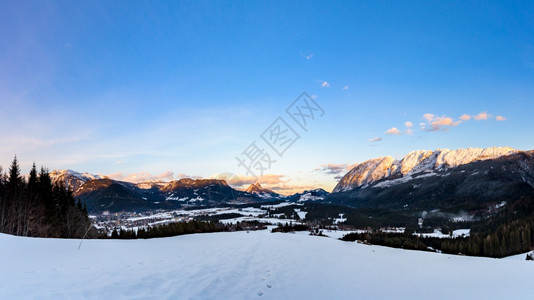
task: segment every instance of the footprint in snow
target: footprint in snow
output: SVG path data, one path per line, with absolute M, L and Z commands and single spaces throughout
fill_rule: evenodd
M 272 285 L 268 284 L 267 283 L 267 288 L 272 288 Z
M 264 293 L 261 291 L 257 293 L 258 296 L 262 296 Z

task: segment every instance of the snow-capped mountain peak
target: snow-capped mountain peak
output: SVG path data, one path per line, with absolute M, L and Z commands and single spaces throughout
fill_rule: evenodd
M 442 170 L 456 167 L 476 161 L 497 159 L 498 158 L 516 153 L 521 151 L 506 147 L 494 147 L 486 149 L 474 148 L 460 149 L 456 150 L 444 149 L 438 149 L 434 151 L 422 150 L 412 151 L 400 160 L 395 160 L 390 156 L 372 159 L 357 165 L 342 178 L 332 192 L 342 192 L 369 185 L 383 179 L 396 179 L 422 172 L 430 173 L 436 170 Z
M 346 187 L 359 186 L 363 186 L 368 184 L 379 180 L 389 176 L 392 170 L 393 163 L 395 162 L 394 158 L 390 156 L 386 156 L 369 160 L 357 165 L 342 178 L 334 190 L 334 192 L 340 191 L 344 191 Z
M 281 196 L 270 189 L 262 187 L 259 182 L 254 184 L 252 184 L 244 191 L 247 193 L 251 194 L 255 194 L 263 198 L 267 199 Z
M 272 193 L 273 191 L 269 189 L 265 188 L 264 188 L 259 184 L 261 183 L 254 183 L 256 184 L 251 184 L 245 191 L 248 193 Z
M 77 190 L 80 187 L 86 182 L 92 180 L 98 179 L 102 179 L 103 177 L 99 175 L 96 175 L 85 172 L 81 173 L 69 169 L 57 170 L 57 169 L 50 172 L 50 177 L 54 185 L 59 182 L 63 182 L 65 185 L 73 190 Z

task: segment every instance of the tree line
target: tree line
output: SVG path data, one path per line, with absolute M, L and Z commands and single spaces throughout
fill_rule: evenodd
M 197 221 L 193 220 L 186 222 L 176 222 L 157 226 L 147 227 L 148 228 L 141 227 L 136 231 L 132 229 L 125 229 L 113 230 L 111 237 L 113 239 L 144 239 L 165 237 L 169 237 L 187 234 L 198 233 L 218 232 L 223 230 L 215 224 L 211 222 Z
M 75 200 L 73 192 L 62 183 L 52 183 L 48 170 L 42 167 L 38 173 L 35 162 L 26 180 L 22 175 L 16 156 L 5 175 L 0 166 L 0 232 L 19 236 L 42 237 L 71 238 L 78 238 L 84 236 L 91 224 L 88 215 L 87 208 L 80 202 Z
M 132 229 L 126 229 L 122 228 L 113 230 L 110 237 L 112 239 L 146 239 L 166 237 L 171 237 L 181 235 L 197 233 L 225 232 L 262 230 L 267 229 L 266 225 L 256 221 L 245 221 L 234 224 L 229 223 L 225 224 L 219 222 L 195 220 L 191 220 L 186 222 L 176 222 L 155 226 L 145 227 L 141 227 L 136 230 Z
M 444 253 L 453 254 L 461 254 L 473 256 L 481 256 L 499 258 L 527 252 L 534 248 L 534 215 L 513 220 L 505 220 L 501 219 L 489 220 L 487 224 L 484 228 L 491 228 L 491 230 L 475 231 L 480 229 L 474 228 L 471 229 L 471 235 L 467 237 L 449 238 L 442 238 L 422 237 L 409 231 L 402 233 L 388 233 L 375 230 L 375 231 L 367 233 L 350 233 L 341 238 L 345 241 L 365 241 L 371 244 L 407 249 L 432 251 L 439 250 Z

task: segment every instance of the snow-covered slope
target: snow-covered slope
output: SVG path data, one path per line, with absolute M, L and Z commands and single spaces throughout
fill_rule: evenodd
M 502 260 L 448 255 L 364 245 L 304 234 L 285 234 L 262 231 L 187 235 L 171 238 L 144 240 L 85 240 L 78 251 L 79 240 L 27 238 L 0 235 L 0 264 L 3 270 L 0 274 L 1 299 L 429 299 L 532 299 L 534 288 L 531 281 L 534 274 L 534 263 L 523 260 Z
M 307 190 L 303 191 L 301 194 L 297 194 L 294 196 L 298 196 L 297 202 L 318 201 L 323 200 L 329 193 L 324 190 L 325 189 L 317 188 L 319 189 Z
M 394 159 L 390 156 L 372 159 L 357 165 L 342 178 L 332 192 L 342 192 L 369 185 L 384 179 L 397 179 L 403 177 L 411 178 L 412 175 L 418 173 L 431 173 L 437 170 L 443 170 L 467 164 L 476 161 L 497 159 L 498 158 L 520 152 L 521 151 L 506 147 L 495 147 L 486 149 L 476 148 L 471 148 L 454 150 L 444 149 L 439 149 L 435 151 L 421 150 L 411 152 L 399 161 Z

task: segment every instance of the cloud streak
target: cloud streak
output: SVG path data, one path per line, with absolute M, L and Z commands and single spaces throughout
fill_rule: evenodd
M 322 165 L 313 171 L 318 172 L 329 175 L 334 175 L 334 179 L 338 180 L 340 179 L 349 171 L 354 167 L 354 164 L 331 164 L 333 163 L 329 164 Z
M 422 130 L 429 131 L 438 131 L 447 130 L 451 127 L 456 127 L 462 123 L 467 122 L 472 119 L 476 121 L 480 121 L 489 120 L 492 116 L 486 112 L 482 112 L 476 115 L 462 114 L 457 121 L 452 118 L 444 115 L 440 117 L 438 117 L 433 114 L 428 113 L 423 115 L 423 119 L 426 120 L 426 123 L 421 123 L 420 125 Z M 506 119 L 499 115 L 496 119 L 498 121 L 502 121 Z
M 336 175 L 346 171 L 351 165 L 349 164 L 324 164 L 326 165 L 321 165 L 320 167 L 315 169 L 315 171 L 316 171 L 331 175 Z
M 148 181 L 170 181 L 174 179 L 174 173 L 171 171 L 167 171 L 157 175 L 153 175 L 148 172 L 142 172 L 126 174 L 121 172 L 113 173 L 105 176 L 116 180 L 137 183 Z
M 446 131 L 453 127 L 456 127 L 463 123 L 470 121 L 472 119 L 476 121 L 483 121 L 492 119 L 492 115 L 484 111 L 476 115 L 462 114 L 456 121 L 454 118 L 444 115 L 440 116 L 430 113 L 426 113 L 422 115 L 423 122 L 419 122 L 419 129 L 422 131 L 432 132 L 437 131 Z M 395 127 L 389 129 L 384 133 L 387 135 L 404 135 L 402 134 L 411 135 L 414 131 L 414 123 L 410 121 L 403 122 L 406 130 L 402 131 Z M 507 120 L 504 116 L 498 115 L 494 119 L 501 122 Z M 376 137 L 367 141 L 371 142 L 377 142 L 383 139 L 379 137 Z

